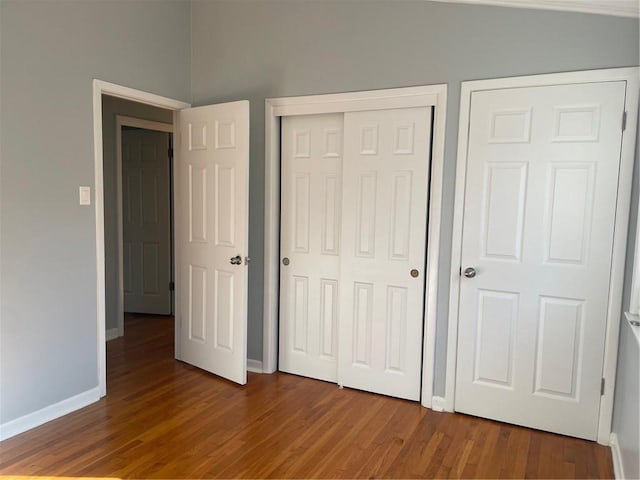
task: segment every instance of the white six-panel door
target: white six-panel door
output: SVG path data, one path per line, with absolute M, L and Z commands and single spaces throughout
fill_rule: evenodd
M 178 128 L 177 153 L 174 163 L 175 211 L 180 213 L 175 220 L 176 286 L 176 315 L 180 330 L 180 359 L 240 384 L 246 384 L 247 286 L 248 269 L 245 261 L 248 251 L 249 104 L 245 101 L 187 109 L 177 112 L 176 123 Z
M 170 271 L 170 222 L 169 133 L 140 129 L 124 129 L 122 132 L 123 258 L 123 275 L 124 311 L 142 313 L 171 315 Z
M 598 418 L 621 142 L 621 121 L 625 96 L 624 81 L 473 92 L 471 101 L 462 247 L 462 271 L 471 268 L 461 281 L 460 296 L 455 407 L 457 411 L 589 439 L 596 439 Z
M 280 370 L 339 383 L 345 386 L 415 400 L 420 397 L 420 382 L 429 165 L 431 136 L 431 107 L 292 117 L 284 118 L 282 132 L 281 278 L 280 325 Z
M 342 114 L 284 117 L 282 121 L 281 250 L 280 340 L 279 359 L 279 370 L 329 381 L 337 382 L 337 332 L 340 254 L 342 150 Z
M 340 270 L 341 280 L 338 377 L 342 385 L 378 393 L 419 401 L 421 366 L 425 260 L 431 124 L 431 107 L 346 113 L 343 179 L 343 195 L 342 250 Z

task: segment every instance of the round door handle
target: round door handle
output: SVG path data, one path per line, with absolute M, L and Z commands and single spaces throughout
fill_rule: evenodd
M 239 265 L 242 263 L 242 259 L 240 255 L 237 255 L 237 256 L 230 258 L 230 264 L 235 265 Z
M 285 257 L 282 260 L 282 264 L 286 266 L 287 266 L 291 263 L 290 262 L 289 258 Z
M 417 278 L 419 275 L 419 271 L 417 269 L 414 269 L 410 270 L 410 276 L 414 278 Z
M 475 268 L 471 267 L 466 267 L 463 273 L 466 278 L 473 278 L 476 276 L 476 272 Z

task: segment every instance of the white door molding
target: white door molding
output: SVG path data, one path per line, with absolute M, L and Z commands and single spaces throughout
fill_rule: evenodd
M 124 288 L 123 263 L 123 210 L 122 187 L 122 127 L 126 126 L 169 133 L 173 133 L 173 125 L 165 123 L 120 115 L 116 115 L 116 217 L 117 251 L 116 263 L 118 270 L 117 289 L 116 296 L 117 300 L 118 330 L 118 336 L 124 336 L 124 297 L 123 292 Z
M 627 126 L 623 135 L 613 249 L 607 320 L 603 373 L 605 388 L 601 401 L 598 425 L 598 443 L 608 444 L 610 437 L 620 321 L 628 225 L 638 108 L 639 68 L 633 67 L 552 74 L 463 82 L 461 88 L 460 113 L 457 156 L 452 253 L 449 308 L 445 403 L 445 411 L 454 411 L 460 281 L 459 273 L 462 249 L 462 234 L 470 108 L 473 91 L 526 87 L 614 81 L 627 81 L 625 104 L 627 115 Z
M 98 385 L 101 397 L 106 395 L 106 344 L 105 279 L 104 209 L 103 148 L 102 101 L 102 95 L 107 95 L 174 111 L 190 107 L 190 104 L 165 97 L 96 79 L 92 83 L 93 109 L 94 157 L 94 196 L 96 240 L 96 305 Z
M 428 232 L 425 301 L 422 386 L 421 403 L 428 408 L 432 405 L 435 352 L 435 335 L 437 304 L 437 287 L 439 267 L 439 249 L 441 222 L 447 84 L 439 85 L 322 95 L 266 99 L 265 106 L 265 238 L 263 344 L 263 372 L 273 373 L 277 366 L 279 283 L 280 209 L 280 117 L 284 116 L 347 112 L 428 106 L 434 107 Z

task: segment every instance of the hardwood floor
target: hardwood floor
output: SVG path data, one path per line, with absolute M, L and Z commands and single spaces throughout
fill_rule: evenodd
M 127 320 L 125 337 L 108 342 L 108 397 L 81 410 L 0 443 L 0 475 L 162 478 L 428 478 L 440 477 L 513 478 L 611 478 L 613 474 L 609 448 L 589 442 L 462 415 L 432 412 L 416 403 L 347 389 L 339 390 L 336 385 L 285 374 L 264 375 L 250 374 L 248 384 L 242 388 L 173 359 L 173 319 L 162 317 L 134 317 Z

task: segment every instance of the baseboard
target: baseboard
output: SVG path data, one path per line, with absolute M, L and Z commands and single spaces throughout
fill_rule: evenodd
M 437 396 L 433 396 L 432 399 L 431 405 L 431 409 L 434 411 L 441 412 L 445 411 L 445 399 L 442 397 Z
M 106 331 L 105 338 L 106 336 L 106 341 L 108 341 L 112 340 L 121 336 L 119 332 L 119 328 L 115 327 L 117 328 L 107 329 Z
M 247 369 L 249 372 L 258 373 L 263 373 L 263 365 L 262 361 L 260 361 L 252 359 L 247 359 Z
M 100 396 L 99 386 L 46 407 L 37 411 L 0 425 L 0 441 L 7 439 L 60 417 L 84 407 L 99 400 Z
M 612 457 L 614 473 L 614 479 L 622 479 L 626 478 L 624 472 L 624 468 L 621 455 L 618 439 L 616 433 L 611 433 L 610 440 L 610 446 L 612 453 Z

